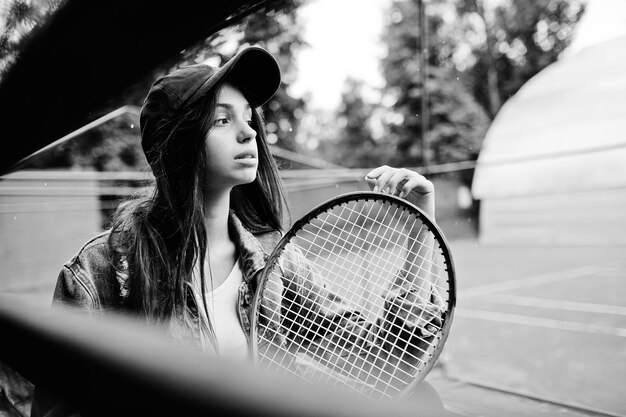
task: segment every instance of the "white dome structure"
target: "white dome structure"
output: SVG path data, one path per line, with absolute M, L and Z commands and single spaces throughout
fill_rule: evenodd
M 597 244 L 626 244 L 626 36 L 583 48 L 566 56 L 542 71 L 524 85 L 516 95 L 506 102 L 487 133 L 479 156 L 471 193 L 481 201 L 480 224 L 480 238 L 482 243 Z

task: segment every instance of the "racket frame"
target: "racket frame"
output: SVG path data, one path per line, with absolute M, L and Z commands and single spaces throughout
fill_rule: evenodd
M 404 396 L 409 396 L 412 391 L 427 375 L 437 362 L 447 340 L 454 315 L 456 304 L 456 282 L 455 269 L 451 252 L 444 234 L 434 220 L 419 207 L 407 200 L 387 193 L 368 191 L 356 191 L 342 194 L 331 198 L 319 204 L 295 221 L 279 241 L 267 259 L 263 270 L 257 279 L 255 295 L 252 303 L 251 318 L 251 331 L 249 341 L 250 351 L 255 364 L 259 365 L 257 344 L 258 334 L 257 325 L 262 295 L 264 287 L 262 284 L 274 268 L 275 264 L 284 251 L 287 244 L 311 219 L 335 207 L 354 200 L 382 202 L 387 201 L 414 212 L 433 235 L 440 248 L 445 261 L 448 280 L 448 296 L 443 324 L 437 335 L 440 339 L 425 366 L 405 388 L 392 398 L 400 398 Z

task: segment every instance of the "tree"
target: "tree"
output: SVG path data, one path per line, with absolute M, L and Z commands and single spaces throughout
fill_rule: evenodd
M 397 164 L 418 164 L 425 160 L 441 163 L 475 158 L 480 147 L 480 141 L 490 122 L 507 99 L 517 92 L 525 82 L 557 59 L 570 42 L 573 30 L 584 10 L 582 0 L 511 0 L 494 3 L 483 0 L 426 1 L 408 0 L 396 0 L 392 3 L 384 38 L 388 45 L 388 55 L 382 62 L 383 73 L 387 83 L 385 94 L 395 103 L 388 117 L 389 137 L 398 151 Z M 426 87 L 429 94 L 428 134 L 422 138 L 419 102 L 424 92 L 419 72 L 422 64 L 419 53 L 422 43 L 418 13 L 420 3 L 426 7 L 427 37 L 422 44 L 428 45 L 426 66 L 429 75 Z M 428 144 L 426 152 L 431 152 L 424 158 L 424 141 Z
M 32 162 L 31 168 L 44 169 L 53 167 L 74 168 L 87 168 L 98 171 L 145 171 L 149 168 L 143 153 L 138 136 L 139 124 L 138 116 L 132 113 L 120 115 L 98 127 L 82 133 L 78 140 L 70 140 L 59 146 L 53 148 L 44 156 Z
M 375 140 L 370 126 L 372 114 L 376 113 L 376 106 L 365 101 L 362 95 L 363 81 L 349 77 L 345 82 L 341 103 L 335 118 L 337 127 L 335 140 L 325 140 L 324 147 L 319 151 L 323 152 L 323 157 L 333 162 L 346 167 L 373 167 L 384 163 L 389 154 L 383 146 Z
M 457 17 L 449 23 L 461 30 L 446 30 L 449 34 L 447 41 L 452 46 L 446 59 L 451 59 L 453 65 L 458 69 L 465 84 L 471 88 L 475 97 L 493 118 L 506 100 L 517 92 L 523 84 L 547 66 L 556 61 L 561 54 L 571 42 L 574 28 L 585 9 L 583 0 L 509 0 L 490 8 L 485 0 L 454 0 Z M 464 50 L 470 53 L 458 53 Z
M 50 14 L 54 12 L 62 2 L 62 0 L 12 0 L 6 4 L 0 12 L 0 28 L 2 28 L 2 33 L 0 33 L 0 78 L 5 71 L 15 62 L 19 54 L 21 48 L 35 30 L 46 21 Z
M 427 13 L 428 23 L 427 42 L 429 46 L 426 65 L 428 70 L 428 78 L 424 87 L 419 71 L 421 67 L 421 57 L 419 53 L 421 42 L 418 26 L 418 4 L 414 1 L 396 1 L 392 3 L 390 17 L 386 25 L 384 38 L 388 46 L 388 53 L 382 62 L 383 74 L 386 81 L 385 93 L 387 100 L 394 103 L 387 116 L 388 138 L 397 151 L 395 157 L 390 163 L 407 166 L 416 166 L 422 164 L 425 159 L 437 163 L 475 159 L 488 124 L 488 119 L 483 109 L 464 88 L 454 72 L 445 66 L 446 52 L 446 38 L 441 36 L 446 24 L 441 14 Z M 424 88 L 428 89 L 429 127 L 426 138 L 422 137 L 422 128 L 423 118 L 421 104 Z M 424 142 L 430 144 L 425 150 Z M 425 152 L 429 153 L 426 159 Z

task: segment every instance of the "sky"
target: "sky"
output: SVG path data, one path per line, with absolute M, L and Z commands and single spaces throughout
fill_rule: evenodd
M 297 59 L 298 79 L 291 91 L 296 96 L 305 96 L 311 108 L 333 109 L 339 102 L 345 79 L 350 75 L 362 79 L 374 87 L 382 86 L 383 81 L 379 71 L 379 59 L 385 50 L 380 41 L 385 12 L 392 0 L 310 0 L 300 11 L 300 17 L 305 27 L 303 37 L 311 46 L 300 53 Z M 577 28 L 577 33 L 569 52 L 571 53 L 593 44 L 626 35 L 626 0 L 588 0 L 588 8 Z
M 308 100 L 311 107 L 332 108 L 338 104 L 345 79 L 349 75 L 365 80 L 372 86 L 381 86 L 383 81 L 379 71 L 378 62 L 385 50 L 380 40 L 384 18 L 384 12 L 391 0 L 311 0 L 300 9 L 300 18 L 305 28 L 303 36 L 312 47 L 303 50 L 299 55 L 297 64 L 298 70 L 298 81 L 293 85 L 292 92 L 297 96 L 302 96 L 308 92 L 312 94 Z
M 585 47 L 622 36 L 626 36 L 626 0 L 590 0 L 586 11 L 578 25 L 576 35 L 569 49 L 568 53 L 574 53 Z

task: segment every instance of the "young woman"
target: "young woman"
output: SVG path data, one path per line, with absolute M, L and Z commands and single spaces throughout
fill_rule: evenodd
M 145 100 L 140 117 L 142 146 L 156 181 L 151 193 L 128 201 L 120 207 L 110 230 L 92 239 L 62 268 L 54 294 L 54 302 L 73 306 L 93 312 L 122 311 L 138 315 L 153 323 L 164 324 L 172 336 L 207 351 L 223 356 L 229 355 L 243 359 L 247 357 L 251 302 L 255 288 L 255 278 L 264 268 L 265 260 L 281 237 L 285 201 L 277 169 L 266 142 L 263 123 L 259 108 L 269 100 L 280 86 L 281 76 L 277 62 L 266 50 L 250 46 L 240 52 L 219 69 L 200 64 L 179 69 L 155 81 Z M 432 183 L 415 172 L 383 166 L 372 170 L 365 178 L 374 190 L 408 196 L 430 215 L 434 216 L 434 191 Z

